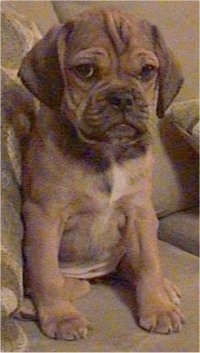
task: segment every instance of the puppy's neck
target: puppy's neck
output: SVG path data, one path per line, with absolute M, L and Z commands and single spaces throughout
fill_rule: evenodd
M 146 141 L 142 140 L 135 144 L 125 147 L 118 145 L 113 145 L 109 143 L 103 142 L 97 142 L 96 144 L 87 142 L 82 140 L 79 136 L 74 126 L 69 122 L 65 123 L 66 138 L 65 153 L 70 154 L 73 158 L 80 159 L 98 171 L 104 171 L 111 167 L 112 163 L 116 163 L 121 165 L 127 160 L 138 158 L 146 153 L 148 145 Z
M 94 169 L 98 172 L 103 172 L 107 170 L 115 163 L 121 165 L 128 160 L 138 158 L 146 153 L 149 145 L 148 139 L 144 139 L 132 145 L 125 147 L 118 145 L 112 145 L 111 143 L 99 142 L 90 144 L 89 142 L 83 141 L 77 132 L 75 127 L 68 119 L 64 119 L 53 112 L 48 111 L 48 114 L 44 114 L 44 108 L 38 118 L 36 124 L 36 128 L 40 135 L 47 141 L 56 146 L 62 154 L 71 158 L 76 159 L 88 164 L 88 166 Z

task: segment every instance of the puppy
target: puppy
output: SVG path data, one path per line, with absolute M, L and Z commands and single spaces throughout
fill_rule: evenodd
M 119 267 L 130 281 L 136 283 L 136 290 L 139 325 L 146 330 L 161 333 L 179 331 L 183 323 L 183 318 L 177 306 L 179 299 L 179 292 L 175 285 L 163 277 L 158 251 L 157 240 L 158 222 L 151 202 L 153 158 L 152 154 L 149 113 L 152 106 L 156 105 L 158 118 L 162 116 L 180 89 L 183 80 L 179 68 L 156 27 L 145 21 L 137 20 L 115 9 L 100 9 L 83 13 L 64 25 L 59 25 L 48 32 L 46 36 L 36 44 L 23 60 L 19 75 L 23 83 L 41 101 L 41 109 L 32 128 L 28 145 L 23 158 L 23 215 L 25 226 L 24 246 L 25 268 L 25 284 L 36 308 L 41 329 L 48 337 L 70 340 L 86 337 L 88 329 L 88 322 L 76 309 L 70 300 L 88 290 L 87 282 L 79 280 L 102 276 Z

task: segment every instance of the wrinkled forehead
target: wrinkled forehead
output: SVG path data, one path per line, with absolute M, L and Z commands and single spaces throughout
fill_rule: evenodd
M 69 43 L 70 48 L 73 52 L 70 54 L 74 54 L 79 51 L 90 48 L 92 46 L 100 46 L 106 49 L 111 48 L 116 51 L 117 55 L 121 55 L 126 50 L 130 48 L 133 50 L 135 49 L 142 48 L 148 50 L 153 51 L 153 48 L 150 30 L 150 26 L 147 22 L 132 18 L 131 16 L 115 9 L 108 9 L 104 10 L 100 9 L 100 10 L 89 11 L 82 13 L 83 14 L 74 21 L 74 30 L 72 31 Z

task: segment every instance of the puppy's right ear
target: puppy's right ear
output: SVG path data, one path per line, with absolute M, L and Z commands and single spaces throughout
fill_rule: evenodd
M 46 36 L 41 39 L 24 58 L 18 74 L 21 79 L 23 84 L 43 103 L 50 107 L 52 109 L 58 112 L 60 110 L 61 102 L 62 97 L 64 88 L 64 83 L 60 67 L 58 51 L 57 45 L 60 34 L 63 30 L 66 30 L 65 25 L 58 25 L 49 31 Z

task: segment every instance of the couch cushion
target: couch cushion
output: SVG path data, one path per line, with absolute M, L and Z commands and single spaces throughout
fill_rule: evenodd
M 21 217 L 21 195 L 20 191 L 21 177 L 21 150 L 19 140 L 23 135 L 29 125 L 29 119 L 34 116 L 36 108 L 35 101 L 33 97 L 22 85 L 17 77 L 17 72 L 22 58 L 25 54 L 38 39 L 39 33 L 34 24 L 28 22 L 16 13 L 11 12 L 7 13 L 3 12 L 1 16 L 2 43 L 1 68 L 1 84 L 2 100 L 1 113 L 2 117 L 1 121 L 2 125 L 1 146 L 1 170 L 2 174 L 1 193 L 2 210 L 1 217 L 1 263 L 2 269 L 1 274 L 2 294 L 1 298 L 2 312 L 2 347 L 3 351 L 24 351 L 27 343 L 26 338 L 22 330 L 12 318 L 12 314 L 20 304 L 23 296 L 22 269 L 23 269 L 21 244 L 23 235 L 23 227 Z
M 186 251 L 188 251 L 198 256 L 199 254 L 199 208 L 195 208 L 189 210 L 178 212 L 174 214 L 170 215 L 159 220 L 159 238 L 172 244 Z
M 53 8 L 51 1 L 19 1 L 7 0 L 1 2 L 1 9 L 6 12 L 10 11 L 15 12 L 19 15 L 19 14 L 25 17 L 28 23 L 29 20 L 30 22 L 34 21 L 42 33 L 46 33 L 49 29 L 58 23 L 58 21 Z
M 198 152 L 199 152 L 199 101 L 197 100 L 192 100 L 183 102 L 173 104 L 170 110 L 170 114 L 171 120 L 174 125 L 180 132 L 188 143 Z
M 196 152 L 185 140 L 177 129 L 172 124 L 170 115 L 167 115 L 166 117 L 159 121 L 154 117 L 151 118 L 151 125 L 153 140 L 153 144 L 155 159 L 155 164 L 153 172 L 153 201 L 158 217 L 162 217 L 169 214 L 186 209 L 197 206 L 199 199 L 198 182 L 199 184 L 199 160 Z
M 84 340 L 74 341 L 74 342 L 49 339 L 42 334 L 35 322 L 21 322 L 30 341 L 29 351 L 34 352 L 47 352 L 51 351 L 58 352 L 195 352 L 199 351 L 198 302 L 198 258 L 191 254 L 185 252 L 164 242 L 160 242 L 161 255 L 163 266 L 168 277 L 178 285 L 182 293 L 182 302 L 181 307 L 184 313 L 186 319 L 186 323 L 181 332 L 170 335 L 149 334 L 137 326 L 135 320 L 135 314 L 134 293 L 128 286 L 117 281 L 110 286 L 103 284 L 96 284 L 92 286 L 92 291 L 84 297 L 76 301 L 76 305 L 80 311 L 86 315 L 93 325 L 93 330 L 89 331 L 88 337 Z
M 12 135 L 13 130 L 9 129 L 8 125 L 5 121 L 5 116 L 2 108 L 2 112 L 1 159 L 1 173 L 2 177 L 1 192 L 2 211 L 1 214 L 1 279 L 2 291 L 1 296 L 2 318 L 2 327 L 1 331 L 2 345 L 3 350 L 8 352 L 17 351 L 23 351 L 26 345 L 26 340 L 22 331 L 14 321 L 12 320 L 11 315 L 16 309 L 20 303 L 23 294 L 22 281 L 22 261 L 21 242 L 23 230 L 20 214 L 21 206 L 20 194 L 17 173 L 16 175 L 9 154 L 10 146 L 12 145 L 15 156 L 17 156 L 16 160 L 20 160 L 19 147 Z

